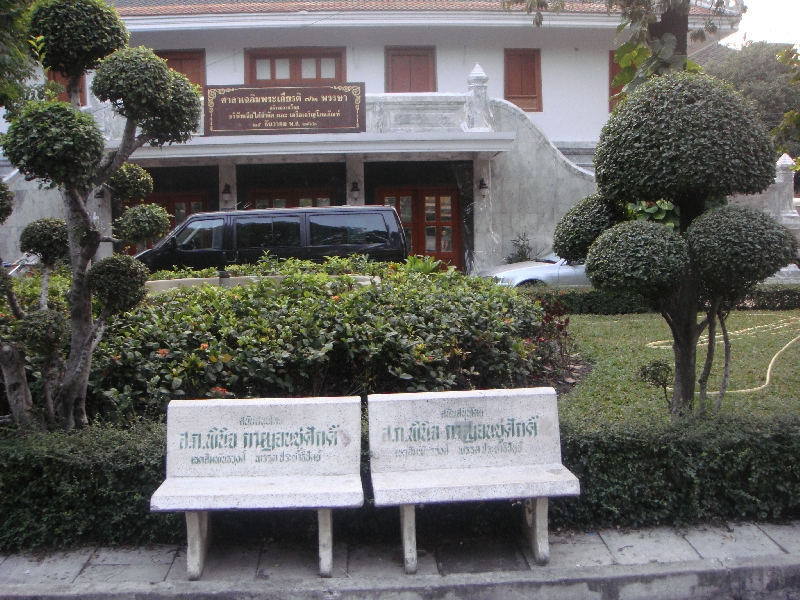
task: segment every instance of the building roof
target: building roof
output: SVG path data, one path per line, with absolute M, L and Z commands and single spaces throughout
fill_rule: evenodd
M 690 59 L 701 66 L 705 66 L 711 63 L 722 62 L 729 54 L 737 52 L 737 50 L 717 42 L 706 47 L 690 55 Z
M 350 12 L 354 13 L 365 12 L 504 12 L 501 0 L 111 0 L 122 17 L 199 14 L 310 13 Z M 567 0 L 563 13 L 576 14 L 608 14 L 606 0 Z M 710 10 L 700 7 L 692 6 L 692 15 L 701 16 L 710 14 Z M 524 12 L 524 5 L 515 5 L 510 9 L 514 12 Z

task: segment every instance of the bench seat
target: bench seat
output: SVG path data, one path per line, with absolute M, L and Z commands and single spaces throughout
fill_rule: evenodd
M 358 507 L 363 504 L 363 493 L 360 477 L 357 473 L 351 475 L 254 477 L 183 477 L 167 478 L 151 498 L 151 511 L 237 510 L 299 508 Z
M 578 495 L 580 490 L 579 481 L 566 467 L 559 463 L 502 467 L 487 467 L 396 472 L 372 472 L 372 479 L 375 501 L 378 506 L 503 499 L 568 496 Z

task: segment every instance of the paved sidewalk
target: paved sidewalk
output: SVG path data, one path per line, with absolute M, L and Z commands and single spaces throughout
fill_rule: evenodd
M 547 567 L 537 567 L 523 539 L 470 539 L 420 550 L 418 574 L 404 575 L 400 547 L 336 545 L 334 551 L 334 576 L 328 580 L 317 577 L 317 547 L 280 540 L 248 545 L 245 539 L 213 545 L 201 580 L 192 583 L 186 580 L 184 548 L 161 546 L 134 549 L 91 547 L 44 555 L 0 555 L 0 598 L 242 598 L 397 599 L 533 599 L 537 598 L 622 600 L 639 598 L 672 600 L 684 598 L 800 599 L 800 521 L 788 524 L 747 524 L 697 527 L 681 530 L 666 528 L 633 531 L 607 530 L 588 534 L 550 535 L 551 561 Z

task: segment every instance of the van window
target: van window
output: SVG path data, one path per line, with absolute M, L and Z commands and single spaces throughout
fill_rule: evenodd
M 374 213 L 372 214 L 347 214 L 313 215 L 309 217 L 310 233 L 311 246 L 346 245 L 359 245 L 387 243 L 389 238 L 387 227 L 382 215 Z
M 263 217 L 241 218 L 236 220 L 236 244 L 238 248 L 292 247 L 301 245 L 300 228 L 300 217 L 280 216 L 278 217 Z
M 192 221 L 176 236 L 177 246 L 183 250 L 221 249 L 224 230 L 224 219 L 209 219 Z

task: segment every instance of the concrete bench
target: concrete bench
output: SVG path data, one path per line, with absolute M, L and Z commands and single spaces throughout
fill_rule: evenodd
M 211 539 L 209 511 L 232 510 L 312 508 L 318 511 L 319 535 L 319 571 L 321 576 L 330 577 L 332 573 L 332 508 L 362 506 L 363 498 L 360 471 L 360 397 L 338 398 L 287 398 L 231 400 L 172 400 L 167 409 L 167 478 L 151 498 L 151 510 L 163 512 L 182 511 L 186 513 L 187 533 L 187 568 L 189 580 L 200 578 Z
M 547 513 L 549 497 L 579 495 L 580 489 L 578 479 L 562 465 L 556 393 L 552 388 L 526 388 L 528 389 L 370 395 L 368 399 L 372 488 L 376 506 L 400 506 L 401 532 L 406 573 L 415 573 L 417 565 L 415 504 L 524 498 L 523 525 L 537 562 L 545 565 L 549 560 Z

